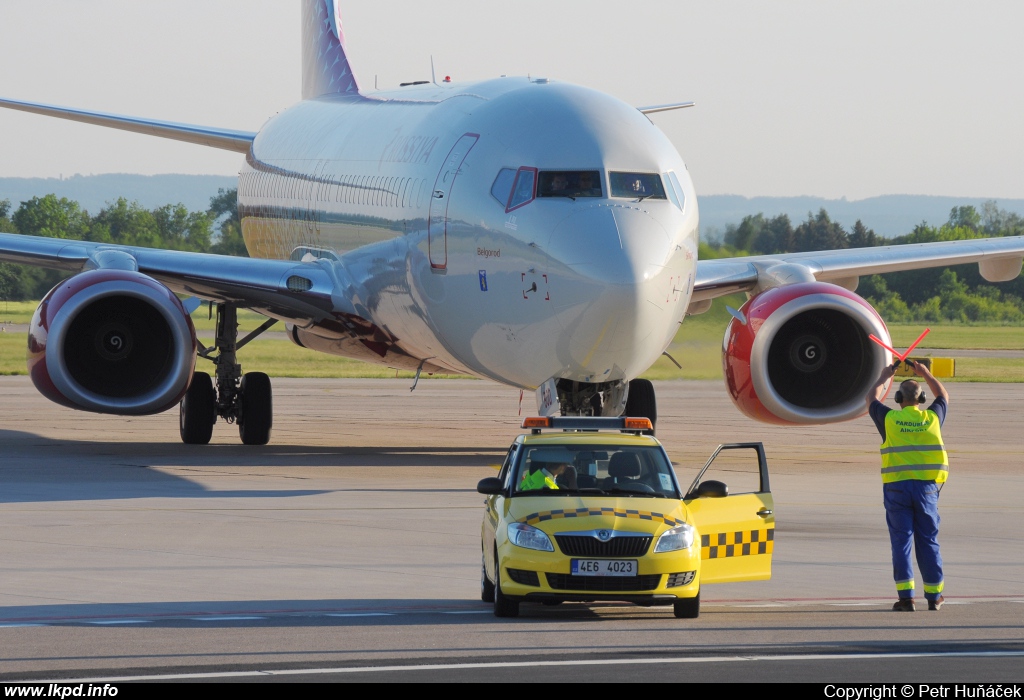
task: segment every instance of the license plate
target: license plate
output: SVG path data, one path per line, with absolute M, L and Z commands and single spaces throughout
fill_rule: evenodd
M 581 576 L 638 576 L 638 565 L 637 560 L 604 560 L 582 559 L 571 559 L 571 574 Z

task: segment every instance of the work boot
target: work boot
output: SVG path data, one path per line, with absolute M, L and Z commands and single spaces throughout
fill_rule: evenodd
M 937 599 L 928 601 L 928 611 L 936 611 L 940 610 L 944 602 L 944 598 L 941 594 Z
M 916 611 L 915 603 L 913 598 L 900 598 L 893 606 L 891 610 L 901 612 L 912 612 Z

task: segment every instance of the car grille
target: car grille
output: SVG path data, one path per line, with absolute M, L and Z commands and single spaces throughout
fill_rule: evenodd
M 570 590 L 600 592 L 631 591 L 642 591 L 653 590 L 657 588 L 661 578 L 660 574 L 631 577 L 605 576 L 578 576 L 563 574 L 545 573 L 548 584 L 553 590 Z
M 514 569 L 512 568 L 506 568 L 507 572 L 511 580 L 518 584 L 539 587 L 539 579 L 536 571 Z
M 555 535 L 559 547 L 564 554 L 570 556 L 601 557 L 632 557 L 643 556 L 648 550 L 652 540 L 653 536 L 641 536 L 611 537 L 608 541 L 604 542 L 595 537 L 584 535 Z

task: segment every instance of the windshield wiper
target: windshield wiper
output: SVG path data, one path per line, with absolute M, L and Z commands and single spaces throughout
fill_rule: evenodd
M 654 491 L 648 492 L 625 489 L 618 487 L 603 490 L 607 493 L 624 494 L 631 496 L 640 496 L 645 497 L 660 498 L 665 496 Z

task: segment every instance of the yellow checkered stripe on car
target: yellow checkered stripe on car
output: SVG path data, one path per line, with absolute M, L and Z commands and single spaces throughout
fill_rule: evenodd
M 705 534 L 701 535 L 701 559 L 715 559 L 773 553 L 774 528 L 763 529 Z
M 576 518 L 592 516 L 605 516 L 609 515 L 622 518 L 643 520 L 663 523 L 671 527 L 682 524 L 683 520 L 670 517 L 660 513 L 635 510 L 603 507 L 596 508 L 561 509 L 531 514 L 525 518 L 524 522 L 531 525 L 550 520 L 565 518 Z

